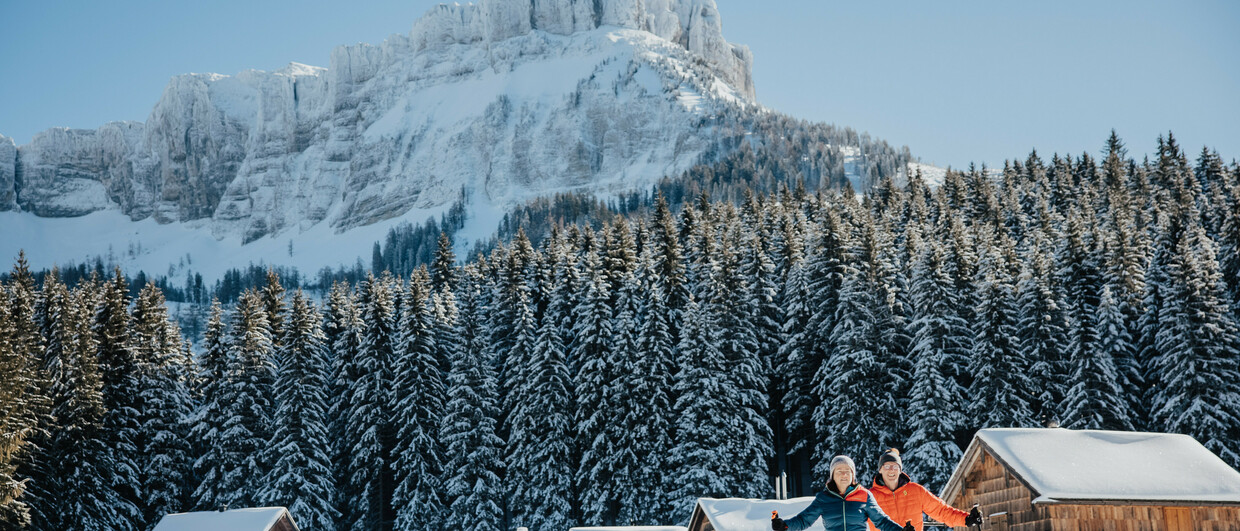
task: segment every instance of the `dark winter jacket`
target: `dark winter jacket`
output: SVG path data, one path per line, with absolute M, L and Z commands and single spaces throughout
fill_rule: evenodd
M 829 488 L 817 494 L 809 506 L 799 514 L 785 521 L 789 531 L 802 531 L 812 525 L 815 520 L 821 518 L 826 531 L 867 531 L 867 520 L 872 520 L 881 531 L 903 531 L 903 525 L 897 523 L 886 516 L 868 490 L 858 485 L 851 485 L 842 496 Z
M 871 491 L 872 495 L 884 512 L 891 518 L 899 522 L 911 521 L 917 531 L 923 531 L 923 513 L 937 521 L 955 527 L 963 527 L 967 513 L 952 507 L 919 484 L 912 482 L 908 475 L 902 473 L 894 492 L 888 488 L 880 475 L 875 475 Z M 871 524 L 871 531 L 875 528 Z

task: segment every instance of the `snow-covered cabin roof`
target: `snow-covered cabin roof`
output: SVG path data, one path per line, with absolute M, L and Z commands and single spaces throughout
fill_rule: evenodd
M 1240 474 L 1190 436 L 1175 434 L 1089 430 L 1004 428 L 979 430 L 961 462 L 944 488 L 944 496 L 948 499 L 962 488 L 963 479 L 979 451 L 986 451 L 1032 491 L 1035 503 L 1141 502 L 1164 503 L 1240 503 Z
M 285 507 L 257 508 L 234 509 L 223 511 L 207 511 L 169 514 L 163 517 L 153 531 L 299 531 Z
M 787 519 L 800 513 L 814 500 L 813 496 L 781 500 L 750 499 L 734 498 L 699 498 L 690 521 L 689 531 L 699 531 L 712 528 L 717 531 L 741 531 L 770 530 L 771 511 L 778 511 L 781 518 Z M 821 520 L 817 520 L 807 529 L 811 531 L 825 531 Z M 712 524 L 710 528 L 703 526 L 706 522 Z
M 603 526 L 599 527 L 572 527 L 569 531 L 687 531 L 687 528 L 682 526 Z

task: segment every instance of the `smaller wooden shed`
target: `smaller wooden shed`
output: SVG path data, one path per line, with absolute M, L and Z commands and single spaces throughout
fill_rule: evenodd
M 252 508 L 167 514 L 162 518 L 153 531 L 300 531 L 285 507 L 267 507 L 265 508 Z
M 969 507 L 978 502 L 992 529 L 999 531 L 1103 530 L 1112 531 L 1240 531 L 1240 474 L 1190 436 L 1174 434 L 1086 430 L 1013 428 L 979 430 L 944 488 L 941 497 L 955 507 Z
M 737 498 L 700 498 L 695 505 L 690 518 L 688 531 L 770 531 L 771 511 L 778 511 L 781 518 L 789 518 L 798 514 L 810 505 L 814 496 L 781 500 L 749 499 Z M 806 531 L 825 531 L 821 520 L 817 520 Z

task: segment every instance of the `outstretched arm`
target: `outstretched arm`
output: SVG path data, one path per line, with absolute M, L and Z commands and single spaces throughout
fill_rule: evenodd
M 890 519 L 882 510 L 878 505 L 873 495 L 869 495 L 864 510 L 869 520 L 881 531 L 904 531 L 904 526 Z
M 820 517 L 823 510 L 823 504 L 820 504 L 818 499 L 816 498 L 807 508 L 797 515 L 784 521 L 788 527 L 787 531 L 802 531 L 810 526 Z
M 966 526 L 965 520 L 968 514 L 964 511 L 953 508 L 940 498 L 931 493 L 920 485 L 922 492 L 922 505 L 921 510 L 934 520 L 953 527 L 962 527 Z

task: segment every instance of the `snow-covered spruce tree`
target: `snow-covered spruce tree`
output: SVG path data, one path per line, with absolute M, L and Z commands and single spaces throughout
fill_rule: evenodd
M 276 370 L 274 430 L 271 440 L 264 450 L 263 462 L 271 463 L 272 468 L 261 482 L 264 486 L 255 497 L 261 506 L 286 506 L 300 525 L 309 529 L 334 530 L 338 515 L 335 506 L 335 489 L 327 427 L 326 395 L 330 367 L 326 352 L 326 337 L 322 332 L 318 312 L 300 289 L 294 295 L 277 357 L 283 362 Z
M 943 235 L 942 241 L 944 256 L 944 268 L 953 281 L 957 304 L 956 314 L 970 323 L 975 322 L 974 313 L 980 302 L 975 299 L 976 291 L 973 286 L 978 266 L 978 255 L 972 235 L 961 219 L 959 213 L 950 211 L 944 213 L 937 230 Z M 951 372 L 964 389 L 972 386 L 971 378 L 968 372 L 969 358 L 967 351 L 962 357 L 948 357 L 946 361 Z
M 794 359 L 789 352 L 786 380 L 783 384 L 786 391 L 784 405 L 787 416 L 786 424 L 791 451 L 813 454 L 816 441 L 821 441 L 813 420 L 814 410 L 821 401 L 815 390 L 817 375 L 827 362 L 830 353 L 834 351 L 831 341 L 831 333 L 836 323 L 836 309 L 839 305 L 840 289 L 843 282 L 849 238 L 836 211 L 829 209 L 821 213 L 823 219 L 810 231 L 813 235 L 803 267 L 806 281 L 805 302 L 806 310 L 810 312 L 808 323 L 801 330 L 807 331 L 802 343 L 810 348 Z
M 185 511 L 193 485 L 189 485 L 193 451 L 187 437 L 193 404 L 187 377 L 192 368 L 183 348 L 179 326 L 170 320 L 163 292 L 153 284 L 148 284 L 139 294 L 133 308 L 133 353 L 138 366 L 138 393 L 142 406 L 138 418 L 137 458 L 139 483 L 142 496 L 139 504 L 147 527 L 153 526 L 163 515 Z
M 510 364 L 507 374 L 510 380 L 505 398 L 504 416 L 507 429 L 506 470 L 507 497 L 514 521 L 522 518 L 539 495 L 531 486 L 534 479 L 532 469 L 541 465 L 530 459 L 543 442 L 534 439 L 530 432 L 530 426 L 539 420 L 534 417 L 542 413 L 531 409 L 532 404 L 545 392 L 536 376 L 531 373 L 531 364 L 539 354 L 535 349 L 539 333 L 534 307 L 527 290 L 519 290 L 516 294 L 515 309 L 514 340 L 506 358 Z
M 892 379 L 878 354 L 880 339 L 877 321 L 880 303 L 874 285 L 868 282 L 864 269 L 850 268 L 842 285 L 836 325 L 831 338 L 836 350 L 819 372 L 815 380 L 815 393 L 822 401 L 814 414 L 815 427 L 820 437 L 815 453 L 814 477 L 817 484 L 825 484 L 829 477 L 828 466 L 833 455 L 842 453 L 857 456 L 878 455 L 881 450 L 900 442 L 895 440 L 895 423 L 882 420 L 881 408 L 897 409 L 897 405 L 891 399 L 884 404 L 874 404 L 874 397 L 888 398 L 893 394 Z
M 914 366 L 907 421 L 914 429 L 905 446 L 912 458 L 908 463 L 908 473 L 917 481 L 932 488 L 943 485 L 960 459 L 961 451 L 954 441 L 954 432 L 964 424 L 962 391 L 954 378 L 947 374 L 942 360 L 951 352 L 966 349 L 967 323 L 956 315 L 952 299 L 955 295 L 951 288 L 951 280 L 944 270 L 942 251 L 933 241 L 922 245 L 912 266 L 911 293 L 913 312 L 910 327 L 913 335 L 910 355 Z
M 774 383 L 783 380 L 775 375 L 774 367 L 783 365 L 778 358 L 778 353 L 785 316 L 778 302 L 783 281 L 781 273 L 776 271 L 774 262 L 761 234 L 756 230 L 743 230 L 739 275 L 745 279 L 742 304 L 751 311 L 751 326 L 757 346 L 755 353 L 760 363 L 759 373 L 767 402 L 761 407 L 766 417 L 766 424 L 772 427 L 783 424 L 782 392 L 775 396 Z M 774 449 L 774 430 L 772 430 L 771 445 Z
M 358 307 L 361 316 L 362 330 L 355 362 L 356 377 L 348 382 L 349 408 L 345 416 L 345 431 L 354 434 L 349 442 L 354 443 L 345 452 L 348 490 L 345 496 L 357 507 L 354 521 L 348 522 L 344 529 L 390 529 L 395 516 L 392 506 L 392 494 L 395 486 L 391 469 L 395 439 L 391 391 L 394 348 L 395 308 L 394 296 L 387 280 L 370 275 L 361 286 Z
M 669 320 L 671 337 L 677 337 L 679 319 L 676 314 L 683 307 L 688 295 L 684 257 L 677 231 L 675 218 L 671 212 L 665 199 L 661 193 L 656 196 L 649 234 L 649 245 L 653 263 L 650 267 L 651 274 L 661 279 L 665 296 L 665 304 L 672 313 Z
M 521 418 L 513 419 L 508 462 L 508 477 L 516 484 L 510 499 L 514 511 L 513 524 L 536 531 L 563 529 L 572 526 L 572 484 L 570 480 L 575 471 L 572 463 L 573 415 L 572 381 L 567 364 L 566 351 L 554 315 L 544 314 L 525 372 L 529 381 L 523 384 L 539 392 L 528 394 Z
M 28 486 L 23 480 L 29 473 L 30 458 L 37 450 L 30 442 L 36 435 L 35 431 L 50 405 L 47 395 L 46 381 L 40 368 L 41 340 L 33 318 L 36 293 L 33 279 L 26 265 L 24 253 L 20 253 L 10 276 L 11 282 L 7 287 L 0 283 L 0 526 L 7 529 L 25 526 L 29 524 L 29 510 L 24 493 Z
M 726 452 L 731 456 L 730 466 L 726 471 L 734 483 L 735 496 L 757 497 L 769 492 L 770 482 L 768 459 L 773 450 L 771 429 L 766 415 L 769 399 L 767 392 L 768 376 L 760 355 L 755 327 L 757 308 L 749 306 L 751 289 L 741 266 L 741 229 L 733 207 L 725 205 L 724 233 L 716 245 L 717 266 L 710 268 L 715 273 L 708 277 L 709 302 L 703 307 L 714 313 L 719 332 L 719 347 L 730 369 L 725 374 L 732 389 L 729 399 L 735 433 L 725 441 Z
M 439 424 L 443 415 L 446 400 L 444 378 L 436 344 L 436 326 L 431 301 L 431 279 L 425 267 L 420 267 L 412 273 L 403 306 L 394 370 L 396 407 L 395 418 L 397 433 L 394 465 L 396 485 L 393 502 L 397 513 L 394 529 L 409 531 L 435 528 L 442 525 L 445 516 L 442 484 L 444 457 L 439 435 Z
M 1015 333 L 1017 319 L 1013 289 L 1005 272 L 1007 267 L 1000 250 L 991 248 L 984 251 L 977 270 L 974 299 L 978 302 L 972 327 L 974 334 L 971 350 L 969 370 L 973 382 L 968 391 L 969 415 L 965 425 L 969 428 L 1000 427 L 1027 427 L 1036 425 L 1029 404 L 1033 389 L 1028 377 L 1028 364 L 1019 348 Z
M 1103 287 L 1095 322 L 1097 343 L 1095 347 L 1085 352 L 1073 352 L 1074 357 L 1071 361 L 1073 372 L 1070 385 L 1063 408 L 1063 426 L 1073 429 L 1103 429 L 1131 431 L 1133 428 L 1126 399 L 1119 383 L 1120 377 L 1114 360 L 1130 358 L 1133 347 L 1128 335 L 1125 318 L 1110 286 Z
M 212 303 L 205 331 L 198 380 L 202 384 L 198 392 L 201 401 L 191 417 L 190 439 L 198 445 L 198 456 L 192 467 L 194 477 L 199 479 L 198 484 L 192 487 L 192 507 L 201 510 L 213 510 L 229 502 L 230 493 L 220 490 L 221 481 L 228 462 L 223 443 L 223 431 L 225 416 L 225 389 L 229 372 L 228 348 L 223 309 L 216 298 Z
M 1225 211 L 1225 219 L 1221 228 L 1219 261 L 1221 275 L 1226 283 L 1228 298 L 1234 320 L 1240 323 L 1240 186 L 1231 189 L 1229 204 Z
M 1053 266 L 1042 231 L 1034 228 L 1022 254 L 1022 264 L 1016 287 L 1016 302 L 1017 312 L 1016 333 L 1020 351 L 1030 362 L 1030 383 L 1034 391 L 1030 405 L 1033 418 L 1040 425 L 1062 418 L 1061 405 L 1066 394 L 1067 366 L 1063 357 L 1067 341 L 1060 295 L 1054 284 Z
M 1161 393 L 1156 362 L 1164 356 L 1158 341 L 1163 322 L 1169 319 L 1168 315 L 1172 285 L 1170 271 L 1179 243 L 1184 237 L 1185 229 L 1182 217 L 1166 212 L 1158 212 L 1157 217 L 1158 223 L 1153 229 L 1153 241 L 1151 257 L 1146 270 L 1146 279 L 1142 302 L 1143 311 L 1140 315 L 1136 340 L 1136 363 L 1142 368 L 1147 387 L 1141 399 L 1143 407 L 1135 411 L 1140 415 L 1135 422 L 1140 428 L 1153 431 L 1164 429 L 1154 417 L 1153 410 L 1157 395 Z
M 266 273 L 266 284 L 262 287 L 260 292 L 264 308 L 272 334 L 274 350 L 278 355 L 284 335 L 284 329 L 286 320 L 287 308 L 284 300 L 285 296 L 285 290 L 281 283 L 278 275 L 273 269 L 268 269 Z M 278 364 L 283 364 L 282 360 L 276 358 Z
M 131 504 L 137 506 L 147 494 L 139 491 L 141 483 L 135 458 L 139 455 L 138 447 L 141 401 L 139 385 L 139 363 L 134 354 L 135 343 L 131 342 L 130 302 L 128 285 L 119 268 L 115 268 L 113 279 L 102 286 L 98 305 L 94 310 L 93 330 L 98 348 L 97 357 L 101 374 L 105 413 L 102 432 L 113 464 L 110 480 L 114 489 Z M 134 527 L 141 528 L 154 523 L 142 520 L 134 522 Z
M 608 443 L 606 427 L 620 420 L 618 406 L 614 399 L 614 382 L 621 376 L 621 368 L 614 366 L 612 356 L 614 335 L 610 292 L 601 257 L 593 250 L 588 252 L 583 262 L 586 286 L 586 293 L 575 312 L 577 320 L 574 332 L 576 342 L 572 348 L 572 356 L 578 367 L 574 381 L 577 400 L 576 436 L 582 452 L 576 477 L 584 525 L 608 525 L 606 519 L 613 509 L 610 505 L 615 496 L 609 469 L 604 468 L 603 461 L 612 448 Z
M 456 263 L 456 257 L 452 247 L 452 240 L 447 233 L 441 232 L 437 245 L 436 254 L 429 270 L 432 290 L 437 292 L 446 289 L 451 292 L 455 287 L 458 274 Z
M 854 261 L 860 275 L 855 286 L 861 289 L 849 295 L 866 306 L 872 321 L 872 330 L 856 330 L 864 334 L 874 334 L 868 337 L 857 334 L 848 343 L 862 355 L 859 359 L 833 358 L 831 362 L 840 364 L 833 370 L 837 375 L 854 370 L 853 376 L 864 378 L 865 383 L 854 382 L 836 392 L 867 387 L 884 391 L 866 396 L 867 405 L 855 404 L 859 410 L 870 410 L 866 418 L 856 420 L 856 425 L 867 429 L 857 436 L 862 442 L 853 455 L 875 455 L 906 440 L 908 435 L 903 428 L 907 383 L 910 376 L 907 354 L 910 341 L 903 306 L 898 302 L 903 299 L 902 281 L 899 277 L 895 250 L 885 226 L 862 212 L 858 220 L 861 224 L 859 237 L 855 239 Z M 849 411 L 841 410 L 832 415 L 837 419 L 856 414 Z M 844 441 L 840 440 L 835 452 L 845 451 Z M 849 318 L 840 313 L 839 322 L 843 323 Z
M 598 466 L 590 472 L 599 479 L 591 478 L 596 485 L 585 493 L 599 498 L 585 498 L 586 508 L 596 507 L 601 512 L 595 516 L 606 525 L 634 524 L 633 516 L 645 509 L 636 507 L 637 500 L 647 487 L 639 481 L 641 468 L 646 464 L 633 430 L 636 420 L 632 416 L 650 396 L 638 394 L 632 385 L 640 358 L 644 355 L 638 348 L 639 293 L 642 288 L 634 272 L 623 273 L 616 297 L 615 316 L 613 320 L 610 356 L 606 362 L 615 378 L 607 382 L 610 410 L 607 422 L 600 425 L 601 430 L 585 451 L 598 456 Z M 587 518 L 594 516 L 587 512 Z
M 218 490 L 231 506 L 255 506 L 258 502 L 256 495 L 263 479 L 271 470 L 272 465 L 263 459 L 269 455 L 263 451 L 271 439 L 275 406 L 274 392 L 275 372 L 273 345 L 264 305 L 260 293 L 246 290 L 238 300 L 228 338 L 227 367 L 220 399 L 222 418 L 219 440 L 222 456 Z
M 670 321 L 671 312 L 665 302 L 665 288 L 662 284 L 654 257 L 649 253 L 643 253 L 641 264 L 642 277 L 649 281 L 640 292 L 640 304 L 639 329 L 637 339 L 637 356 L 627 382 L 633 396 L 642 398 L 626 411 L 626 418 L 621 424 L 630 427 L 637 454 L 642 458 L 642 465 L 636 469 L 636 488 L 625 495 L 620 514 L 620 522 L 631 522 L 635 525 L 654 525 L 675 521 L 679 509 L 670 504 L 670 497 L 677 481 L 664 472 L 671 468 L 672 431 L 676 421 L 673 408 L 675 398 L 672 392 L 676 367 Z
M 613 304 L 617 303 L 622 285 L 625 281 L 625 277 L 635 271 L 637 264 L 637 247 L 633 233 L 627 221 L 623 218 L 619 218 L 605 227 L 603 266 L 609 282 L 609 289 L 613 296 L 612 300 Z
M 1140 427 L 1139 419 L 1146 417 L 1143 411 L 1145 403 L 1142 399 L 1148 392 L 1144 368 L 1139 361 L 1137 347 L 1140 331 L 1140 318 L 1144 310 L 1142 300 L 1145 290 L 1145 270 L 1149 245 L 1143 231 L 1137 226 L 1131 206 L 1133 202 L 1125 187 L 1112 190 L 1103 243 L 1106 260 L 1105 273 L 1106 282 L 1113 285 L 1113 296 L 1123 318 L 1124 333 L 1129 337 L 1129 348 L 1113 352 L 1119 384 L 1135 427 Z
M 55 422 L 44 427 L 45 434 L 37 443 L 40 449 L 30 487 L 31 529 L 130 529 L 139 517 L 137 507 L 113 488 L 114 469 L 102 430 L 104 411 L 101 373 L 96 356 L 97 346 L 91 329 L 95 301 L 94 287 L 88 284 L 71 293 L 58 278 L 59 272 L 55 268 L 45 279 L 39 322 L 46 338 L 45 366 L 51 381 L 50 394 L 52 401 L 51 417 Z
M 455 344 L 450 346 L 451 370 L 448 377 L 447 403 L 441 426 L 441 439 L 445 445 L 446 471 L 444 489 L 448 502 L 447 528 L 499 531 L 503 526 L 502 515 L 503 487 L 499 478 L 503 468 L 502 441 L 497 435 L 499 409 L 498 384 L 492 362 L 486 356 L 484 331 L 479 328 L 484 308 L 479 304 L 481 297 L 478 274 L 467 270 L 460 282 L 459 316 L 456 321 Z
M 796 416 L 790 408 L 793 403 L 805 403 L 804 397 L 794 397 L 792 388 L 808 378 L 805 377 L 807 360 L 814 352 L 814 331 L 810 325 L 813 314 L 808 284 L 806 261 L 799 260 L 792 263 L 783 291 L 781 306 L 785 315 L 779 346 L 778 358 L 781 363 L 774 368 L 771 388 L 773 393 L 780 393 L 780 405 L 783 421 L 782 427 L 787 460 L 784 469 L 777 469 L 776 472 L 792 472 L 812 448 L 812 433 L 804 423 L 806 419 Z M 772 425 L 776 438 L 780 435 L 780 425 Z
M 497 363 L 498 376 L 501 387 L 501 408 L 508 415 L 513 407 L 513 385 L 522 378 L 521 374 L 523 359 L 535 334 L 536 324 L 529 324 L 522 339 L 526 341 L 520 351 L 513 350 L 519 334 L 517 329 L 519 308 L 523 301 L 530 302 L 532 293 L 531 284 L 536 256 L 531 244 L 522 230 L 518 230 L 510 247 L 497 249 L 490 264 L 496 268 L 496 274 L 490 278 L 487 319 L 485 323 L 488 336 L 488 356 Z M 507 430 L 507 424 L 501 423 L 499 434 L 503 437 Z
M 1240 447 L 1228 436 L 1236 433 L 1240 418 L 1235 406 L 1240 402 L 1240 374 L 1234 354 L 1237 347 L 1236 326 L 1228 310 L 1216 257 L 1215 245 L 1200 226 L 1190 225 L 1184 232 L 1168 265 L 1166 306 L 1160 316 L 1156 344 L 1159 355 L 1153 366 L 1156 385 L 1152 405 L 1152 415 L 1156 426 L 1165 431 L 1190 435 L 1233 466 L 1240 465 Z
M 675 405 L 677 438 L 671 454 L 672 466 L 668 474 L 678 479 L 678 488 L 671 494 L 671 506 L 678 508 L 682 518 L 700 497 L 732 497 L 736 491 L 734 480 L 726 475 L 732 456 L 720 451 L 719 442 L 735 435 L 734 417 L 730 414 L 734 401 L 725 375 L 728 370 L 727 362 L 718 346 L 717 328 L 710 313 L 698 305 L 691 295 L 683 314 L 681 336 L 677 349 L 680 362 L 673 391 L 677 398 Z
M 339 517 L 336 529 L 351 529 L 351 523 L 359 517 L 357 505 L 351 502 L 357 495 L 351 488 L 349 481 L 349 462 L 352 450 L 363 434 L 348 431 L 348 419 L 353 410 L 354 401 L 350 388 L 359 378 L 358 356 L 361 340 L 362 322 L 356 306 L 353 294 L 344 283 L 335 283 L 330 290 L 323 312 L 323 329 L 331 366 L 328 401 L 328 430 L 331 443 L 330 451 L 336 486 Z
M 1063 239 L 1055 260 L 1060 266 L 1057 273 L 1064 290 L 1064 303 L 1067 319 L 1067 360 L 1074 369 L 1079 369 L 1086 358 L 1092 358 L 1099 348 L 1098 327 L 1100 296 L 1104 283 L 1101 254 L 1096 242 L 1091 215 L 1074 213 L 1069 214 Z M 1120 417 L 1129 417 L 1126 405 Z M 1067 386 L 1072 387 L 1075 383 L 1074 379 Z

